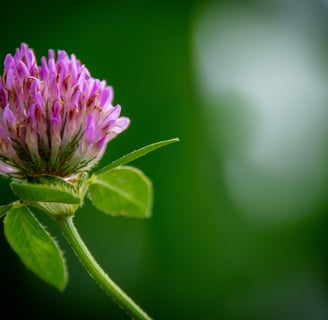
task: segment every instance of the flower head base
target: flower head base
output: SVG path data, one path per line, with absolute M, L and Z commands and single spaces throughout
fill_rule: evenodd
M 48 59 L 42 57 L 40 67 L 36 61 L 34 53 L 24 42 L 12 57 L 9 53 L 5 58 L 3 75 L 0 79 L 0 174 L 19 178 L 23 178 L 44 175 L 53 175 L 65 178 L 91 169 L 101 158 L 106 148 L 107 143 L 128 127 L 129 119 L 125 117 L 120 117 L 121 106 L 112 106 L 113 94 L 112 88 L 103 81 L 92 78 L 86 67 L 73 55 L 69 57 L 65 51 L 58 50 L 57 59 L 53 50 L 49 50 Z

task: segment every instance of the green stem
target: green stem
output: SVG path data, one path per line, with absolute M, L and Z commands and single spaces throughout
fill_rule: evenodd
M 152 320 L 149 316 L 108 276 L 95 260 L 83 241 L 80 236 L 73 222 L 72 217 L 62 217 L 57 219 L 59 224 L 62 229 L 67 240 L 74 252 L 90 275 L 101 288 L 121 307 L 125 310 L 132 319 L 147 320 Z

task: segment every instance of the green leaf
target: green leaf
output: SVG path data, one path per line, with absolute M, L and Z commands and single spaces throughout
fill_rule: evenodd
M 66 267 L 62 252 L 56 242 L 34 216 L 28 208 L 24 207 L 20 207 L 18 208 L 13 208 L 8 211 L 4 221 L 4 232 L 7 240 L 12 248 L 20 258 L 25 266 L 47 283 L 62 291 L 67 283 L 67 274 Z
M 179 141 L 179 138 L 173 138 L 175 139 L 171 139 L 158 142 L 151 144 L 131 152 L 112 162 L 108 165 L 96 172 L 94 175 L 98 175 L 103 173 L 113 168 L 124 165 L 132 161 L 145 155 L 150 152 L 170 144 Z
M 74 194 L 72 191 L 68 190 L 59 189 L 59 187 L 55 185 L 38 184 L 25 182 L 19 182 L 13 181 L 10 185 L 13 191 L 21 200 L 29 202 L 54 202 L 72 204 L 79 204 L 81 201 L 80 197 Z
M 0 206 L 0 217 L 1 219 L 12 206 L 12 203 L 9 204 Z
M 141 218 L 151 217 L 151 212 L 153 200 L 153 191 L 151 181 L 137 168 L 127 166 L 123 166 L 106 171 L 105 173 L 94 176 L 89 187 L 89 197 L 95 207 L 104 212 L 113 215 L 117 215 Z

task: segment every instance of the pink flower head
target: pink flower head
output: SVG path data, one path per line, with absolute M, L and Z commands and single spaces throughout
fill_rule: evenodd
M 21 178 L 46 174 L 65 177 L 84 171 L 90 170 L 101 158 L 106 148 L 107 143 L 128 127 L 130 120 L 125 117 L 120 117 L 121 107 L 112 105 L 113 89 L 104 82 L 91 77 L 88 70 L 73 54 L 69 56 L 65 51 L 58 50 L 56 58 L 53 50 L 49 50 L 48 59 L 42 57 L 40 66 L 38 65 L 33 51 L 23 42 L 14 55 L 8 54 L 4 62 L 4 72 L 0 80 L 0 174 Z

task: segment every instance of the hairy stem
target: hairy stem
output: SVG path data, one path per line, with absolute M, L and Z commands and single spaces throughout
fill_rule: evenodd
M 107 275 L 93 257 L 80 236 L 73 222 L 73 218 L 63 216 L 57 219 L 57 220 L 66 238 L 72 249 L 90 275 L 101 288 L 122 308 L 123 308 L 132 319 L 145 320 L 152 320 L 129 296 Z

